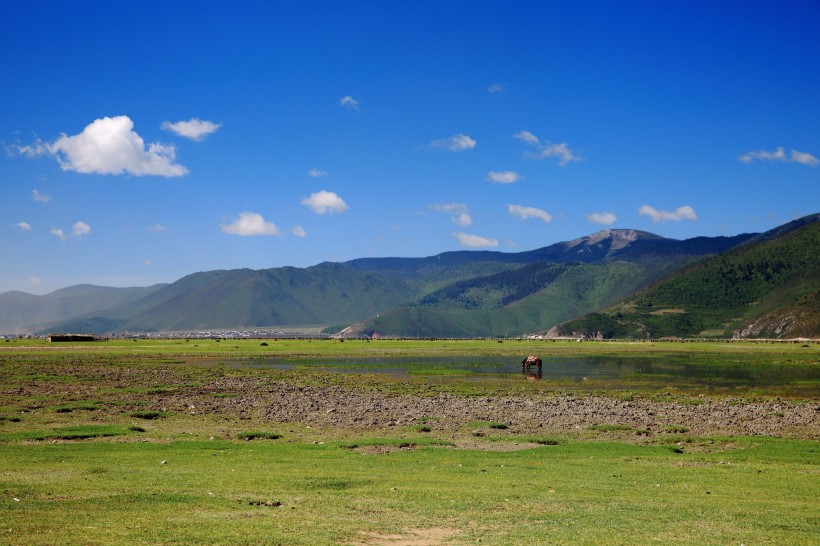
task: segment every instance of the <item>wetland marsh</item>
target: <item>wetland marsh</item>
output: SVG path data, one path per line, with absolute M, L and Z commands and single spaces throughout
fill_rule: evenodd
M 0 542 L 19 544 L 197 543 L 382 544 L 632 543 L 638 542 L 811 544 L 820 528 L 815 504 L 820 492 L 819 346 L 815 344 L 670 344 L 504 342 L 293 341 L 223 340 L 169 341 L 131 340 L 87 345 L 14 341 L 0 345 Z M 531 352 L 545 360 L 542 379 L 528 382 L 519 361 Z

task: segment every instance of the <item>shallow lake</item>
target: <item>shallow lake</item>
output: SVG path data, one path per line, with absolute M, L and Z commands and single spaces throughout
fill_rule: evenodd
M 493 379 L 506 379 L 511 381 L 534 380 L 578 388 L 602 388 L 641 384 L 676 388 L 694 387 L 726 389 L 748 389 L 774 387 L 784 387 L 791 391 L 797 390 L 804 395 L 820 395 L 820 366 L 816 363 L 782 363 L 712 359 L 708 361 L 683 357 L 644 357 L 566 356 L 544 357 L 540 374 L 535 366 L 522 373 L 521 357 L 477 356 L 449 356 L 445 357 L 361 357 L 309 359 L 289 358 L 267 358 L 247 360 L 220 360 L 218 364 L 233 367 L 267 368 L 280 370 L 309 369 L 330 373 L 387 374 L 398 377 L 411 376 L 442 380 L 457 378 L 472 380 Z

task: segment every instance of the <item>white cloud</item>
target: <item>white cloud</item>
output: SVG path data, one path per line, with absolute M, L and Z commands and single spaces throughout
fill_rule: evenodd
M 740 161 L 748 164 L 756 160 L 762 161 L 779 162 L 792 162 L 810 166 L 816 166 L 820 163 L 820 159 L 809 153 L 802 152 L 792 149 L 788 156 L 783 147 L 778 147 L 772 152 L 764 150 L 755 151 L 751 151 L 738 157 Z
M 309 208 L 316 214 L 333 214 L 347 211 L 349 207 L 342 198 L 333 192 L 323 190 L 318 192 L 313 193 L 308 197 L 302 199 L 301 204 Z
M 149 232 L 158 233 L 167 231 L 167 227 L 158 223 L 151 225 L 147 228 Z
M 799 163 L 805 165 L 812 166 L 816 166 L 820 163 L 820 159 L 819 159 L 811 154 L 797 151 L 793 149 L 791 152 L 791 161 Z
M 149 266 L 153 264 L 152 259 L 148 258 L 147 257 L 144 261 L 144 265 Z
M 668 211 L 658 210 L 648 205 L 644 205 L 638 210 L 639 214 L 649 216 L 655 223 L 667 221 L 680 221 L 685 220 L 696 221 L 698 218 L 693 208 L 687 205 L 676 208 L 675 211 Z
M 467 247 L 497 247 L 499 243 L 497 239 L 491 239 L 476 235 L 459 232 L 454 232 L 453 236 L 457 238 L 460 244 Z
M 487 90 L 488 92 L 493 94 L 503 92 L 505 89 L 505 85 L 500 83 L 492 83 L 494 84 L 489 85 Z
M 50 233 L 61 240 L 65 242 L 66 238 L 65 234 L 63 230 L 59 228 L 50 228 Z
M 509 184 L 514 183 L 521 179 L 521 175 L 514 171 L 489 171 L 486 179 L 494 183 L 505 184 Z
M 294 236 L 299 237 L 305 237 L 308 235 L 307 234 L 303 227 L 296 225 L 291 230 L 291 232 Z
M 581 160 L 580 156 L 574 154 L 565 143 L 561 143 L 557 144 L 552 144 L 544 146 L 537 153 L 532 154 L 535 158 L 540 159 L 551 157 L 557 157 L 559 165 L 564 166 L 571 162 Z
M 262 215 L 254 212 L 246 211 L 239 214 L 239 218 L 229 223 L 224 224 L 220 224 L 221 230 L 228 234 L 243 236 L 277 236 L 281 235 L 279 228 L 274 223 L 265 221 Z
M 745 163 L 749 163 L 754 160 L 773 161 L 786 161 L 788 160 L 783 147 L 779 147 L 773 152 L 769 152 L 764 150 L 756 151 L 751 151 L 738 157 L 739 160 Z
M 51 196 L 49 195 L 40 193 L 38 189 L 32 189 L 32 198 L 35 202 L 46 203 L 51 202 Z
M 218 124 L 210 121 L 202 120 L 197 118 L 193 118 L 187 121 L 172 122 L 166 121 L 161 124 L 161 129 L 173 132 L 180 136 L 196 141 L 200 141 L 209 135 L 216 132 L 221 126 L 221 123 Z
M 16 223 L 15 225 L 16 227 L 23 231 L 32 231 L 33 229 L 30 224 L 24 221 Z
M 44 279 L 40 277 L 33 276 L 28 279 L 28 283 L 33 286 L 37 287 L 42 285 L 45 283 L 45 279 Z
M 591 222 L 597 224 L 604 225 L 608 226 L 613 224 L 617 221 L 617 217 L 614 213 L 606 212 L 600 213 L 591 213 L 586 215 L 586 219 Z
M 175 163 L 175 146 L 152 143 L 146 148 L 144 141 L 133 129 L 133 123 L 128 116 L 118 116 L 112 118 L 106 117 L 96 120 L 84 128 L 80 134 L 72 136 L 63 135 L 52 143 L 38 142 L 31 146 L 23 147 L 16 147 L 18 153 L 29 156 L 50 155 L 55 157 L 63 170 L 89 174 L 117 174 L 128 173 L 136 176 L 153 175 L 171 177 L 187 175 L 188 171 L 184 166 Z
M 464 212 L 452 217 L 451 220 L 456 224 L 463 227 L 467 227 L 472 225 L 473 221 L 471 216 L 466 212 Z
M 442 212 L 450 215 L 451 221 L 457 225 L 464 227 L 472 225 L 473 221 L 468 211 L 467 205 L 462 203 L 449 203 L 447 204 L 443 204 L 431 205 L 431 209 L 438 212 Z
M 360 110 L 359 102 L 351 96 L 349 95 L 340 99 L 339 104 L 347 109 L 356 110 Z
M 510 215 L 516 216 L 523 220 L 534 218 L 542 220 L 546 223 L 550 223 L 553 220 L 552 215 L 545 211 L 537 208 L 518 205 L 510 205 L 506 206 Z
M 91 227 L 86 223 L 81 221 L 77 221 L 72 228 L 72 234 L 76 237 L 80 238 L 91 233 Z
M 526 152 L 524 156 L 534 159 L 557 158 L 559 166 L 565 166 L 571 162 L 580 161 L 582 158 L 574 153 L 566 143 L 560 143 L 554 144 L 550 142 L 541 142 L 537 136 L 528 131 L 521 131 L 512 136 L 536 148 L 536 152 Z
M 512 136 L 524 142 L 530 144 L 535 145 L 539 144 L 539 139 L 533 133 L 523 130 Z
M 435 148 L 444 149 L 455 152 L 470 150 L 476 147 L 476 141 L 464 134 L 457 134 L 450 137 L 434 141 L 428 144 L 428 147 Z
M 317 168 L 313 168 L 308 171 L 308 175 L 315 178 L 325 177 L 328 173 L 325 171 L 321 169 Z
M 18 145 L 10 145 L 5 147 L 6 153 L 10 156 L 21 155 L 26 157 L 33 158 L 48 154 L 49 152 L 46 143 L 39 139 L 31 145 L 22 146 Z

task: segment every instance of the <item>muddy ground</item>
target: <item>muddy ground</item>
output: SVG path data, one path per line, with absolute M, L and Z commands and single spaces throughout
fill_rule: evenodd
M 521 393 L 479 396 L 429 392 L 417 389 L 411 394 L 397 394 L 370 384 L 363 386 L 334 384 L 317 375 L 309 385 L 298 376 L 254 374 L 246 375 L 208 371 L 186 376 L 173 367 L 84 367 L 76 372 L 78 381 L 54 381 L 38 379 L 6 387 L 0 394 L 0 402 L 7 407 L 19 406 L 32 399 L 41 399 L 39 411 L 84 400 L 99 400 L 108 405 L 104 413 L 126 415 L 130 412 L 152 410 L 194 419 L 204 416 L 218 417 L 224 422 L 247 428 L 293 423 L 324 429 L 343 429 L 353 431 L 387 431 L 420 424 L 442 434 L 471 431 L 480 422 L 506 425 L 503 434 L 540 435 L 573 432 L 608 425 L 617 425 L 622 432 L 635 435 L 674 434 L 701 436 L 763 435 L 820 440 L 820 398 L 798 401 L 779 399 L 753 400 L 711 396 L 669 397 L 671 402 L 637 398 L 631 400 L 582 392 L 573 394 L 546 389 Z M 64 368 L 51 370 L 38 368 L 38 374 L 65 373 Z
M 543 394 L 537 397 L 501 396 L 478 397 L 438 394 L 433 396 L 397 395 L 338 387 L 293 386 L 282 382 L 266 383 L 243 378 L 218 380 L 213 387 L 241 393 L 234 397 L 217 399 L 201 395 L 191 395 L 182 405 L 194 406 L 200 411 L 236 415 L 261 416 L 266 422 L 298 422 L 315 426 L 374 429 L 408 425 L 422 421 L 434 429 L 460 429 L 475 421 L 506 424 L 511 432 L 526 434 L 541 434 L 553 431 L 573 431 L 603 424 L 624 425 L 635 429 L 636 433 L 685 431 L 695 435 L 767 435 L 818 439 L 820 435 L 820 406 L 817 401 L 798 404 L 786 401 L 747 401 L 735 399 L 705 400 L 700 404 L 635 400 L 627 401 L 592 395 Z M 166 405 L 176 400 L 157 402 Z

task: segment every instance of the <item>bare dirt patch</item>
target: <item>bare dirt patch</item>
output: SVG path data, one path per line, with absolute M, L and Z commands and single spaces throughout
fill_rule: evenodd
M 467 396 L 449 392 L 398 394 L 368 386 L 321 384 L 304 384 L 298 376 L 259 374 L 228 374 L 220 370 L 187 370 L 166 366 L 100 366 L 84 364 L 77 368 L 43 365 L 33 366 L 17 361 L 14 372 L 28 378 L 0 388 L 0 405 L 27 411 L 53 412 L 62 404 L 93 400 L 100 410 L 82 414 L 94 421 L 118 415 L 128 417 L 136 412 L 161 412 L 169 418 L 150 422 L 153 429 L 169 426 L 162 422 L 180 418 L 207 423 L 223 422 L 229 435 L 253 426 L 261 430 L 279 424 L 298 424 L 319 429 L 385 433 L 395 431 L 434 436 L 480 449 L 525 449 L 528 438 L 587 431 L 592 427 L 611 427 L 619 437 L 671 436 L 762 435 L 820 440 L 820 400 L 814 398 L 800 401 L 714 397 L 655 400 L 636 398 L 629 401 L 604 395 L 544 391 L 533 393 Z M 474 436 L 475 422 L 505 424 L 504 430 L 481 430 L 487 436 L 510 437 L 508 441 L 494 441 Z M 517 440 L 523 445 L 504 445 Z
M 445 544 L 459 544 L 455 541 L 462 532 L 458 529 L 442 528 L 437 528 L 417 529 L 409 529 L 401 534 L 394 534 L 362 533 L 365 539 L 361 542 L 353 542 L 352 545 L 383 546 L 433 546 Z
M 395 429 L 412 425 L 426 418 L 434 418 L 428 424 L 434 434 L 468 430 L 471 422 L 480 421 L 505 423 L 508 428 L 498 434 L 519 435 L 541 435 L 552 431 L 575 432 L 597 425 L 620 425 L 631 434 L 674 434 L 679 423 L 686 423 L 686 435 L 765 435 L 820 439 L 820 407 L 816 401 L 790 402 L 779 400 L 751 400 L 731 398 L 704 399 L 698 404 L 671 401 L 621 400 L 604 396 L 544 393 L 534 396 L 500 396 L 470 397 L 444 393 L 433 396 L 397 395 L 370 390 L 331 386 L 297 386 L 281 381 L 261 381 L 256 378 L 220 378 L 210 385 L 204 385 L 191 394 L 175 393 L 157 404 L 164 407 L 184 398 L 183 409 L 193 404 L 202 412 L 253 417 L 269 422 L 299 423 L 326 428 L 341 427 L 353 430 Z M 216 398 L 207 394 L 210 389 L 241 393 L 231 398 Z

